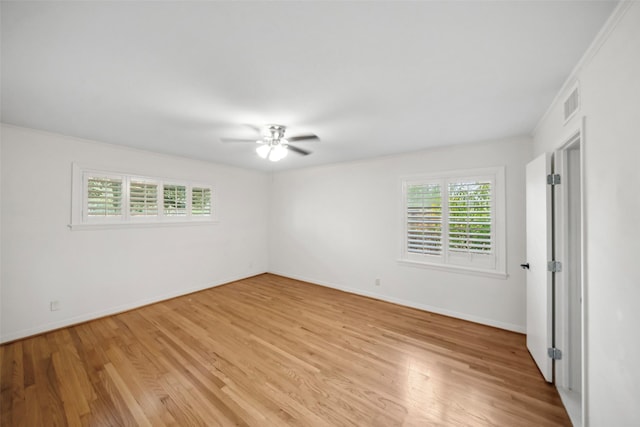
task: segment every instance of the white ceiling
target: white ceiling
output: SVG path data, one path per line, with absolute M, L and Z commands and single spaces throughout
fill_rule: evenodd
M 412 151 L 437 146 L 529 134 L 617 3 L 609 1 L 331 2 L 96 2 L 2 2 L 2 105 L 2 122 L 90 139 L 262 170 L 280 170 Z M 314 153 L 304 158 L 293 153 L 277 164 L 256 157 L 254 144 L 221 144 L 219 137 L 252 137 L 254 133 L 246 124 L 262 125 L 268 123 L 286 124 L 292 133 L 315 132 L 322 141 L 298 143 Z

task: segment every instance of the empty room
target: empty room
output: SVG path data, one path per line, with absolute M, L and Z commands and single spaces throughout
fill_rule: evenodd
M 0 426 L 613 426 L 640 427 L 640 227 L 640 1 L 79 1 L 0 1 Z

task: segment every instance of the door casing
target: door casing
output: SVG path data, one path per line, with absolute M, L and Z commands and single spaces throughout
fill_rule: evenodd
M 556 274 L 554 295 L 555 301 L 555 319 L 554 332 L 556 346 L 563 351 L 563 359 L 554 363 L 555 377 L 555 384 L 564 400 L 564 389 L 579 393 L 580 420 L 575 420 L 571 409 L 567 408 L 575 425 L 587 425 L 586 412 L 586 322 L 585 263 L 584 154 L 584 117 L 578 127 L 571 131 L 554 154 L 554 169 L 562 178 L 562 184 L 556 187 L 554 206 L 555 229 L 554 244 L 556 256 L 563 264 L 562 272 Z

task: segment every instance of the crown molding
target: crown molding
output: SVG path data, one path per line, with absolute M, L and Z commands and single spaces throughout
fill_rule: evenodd
M 586 51 L 571 72 L 555 96 L 553 100 L 547 109 L 538 121 L 536 125 L 531 132 L 531 136 L 535 136 L 541 126 L 546 120 L 555 106 L 560 100 L 562 95 L 576 84 L 579 76 L 582 71 L 593 59 L 634 3 L 639 3 L 633 0 L 622 0 L 611 14 Z

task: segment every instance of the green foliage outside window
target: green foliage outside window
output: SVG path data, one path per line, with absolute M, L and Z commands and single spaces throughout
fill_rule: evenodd
M 211 190 L 208 188 L 192 187 L 192 215 L 197 216 L 204 216 L 211 215 Z
M 444 200 L 446 202 L 443 207 L 442 187 L 440 183 L 426 183 L 408 185 L 406 190 L 407 240 L 407 251 L 412 253 L 432 255 L 441 255 L 445 237 L 448 241 L 447 249 L 452 252 L 475 253 L 492 253 L 492 232 L 491 228 L 492 220 L 492 191 L 490 182 L 468 181 L 470 182 L 452 182 L 445 186 L 447 193 Z M 447 209 L 447 217 L 443 218 L 443 209 Z M 443 236 L 443 222 L 447 235 Z
M 186 186 L 176 185 L 164 185 L 163 193 L 164 195 L 164 215 L 169 216 L 183 216 L 187 214 L 187 197 Z
M 420 184 L 407 186 L 407 194 L 408 252 L 430 254 L 436 255 L 441 253 L 442 249 L 442 206 L 441 189 L 439 184 Z
M 449 249 L 453 251 L 464 252 L 482 253 L 491 252 L 491 185 L 487 182 L 458 182 L 449 184 Z
M 157 194 L 157 185 L 158 184 L 132 181 L 130 184 L 130 214 L 133 216 L 154 216 L 158 215 Z
M 89 177 L 87 180 L 87 215 L 90 217 L 101 217 L 118 216 L 122 215 L 122 180 L 102 177 Z

